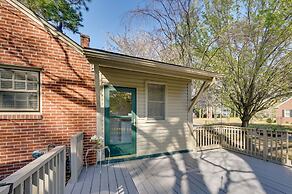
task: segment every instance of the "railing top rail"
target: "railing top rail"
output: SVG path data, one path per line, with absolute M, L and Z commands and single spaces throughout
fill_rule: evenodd
M 0 182 L 13 183 L 14 186 L 12 187 L 14 188 L 20 184 L 37 171 L 49 161 L 58 154 L 64 150 L 65 152 L 66 147 L 64 146 L 58 146 L 54 148 L 40 157 L 31 162 L 22 168 L 18 170 L 14 173 L 9 176 Z M 2 187 L 4 188 L 0 188 L 0 193 L 7 191 L 7 187 Z
M 257 129 L 260 130 L 264 130 L 274 132 L 274 131 L 279 132 L 291 133 L 292 135 L 292 131 L 290 130 L 276 130 L 269 128 L 253 127 L 242 127 L 238 126 L 222 125 L 195 125 L 194 128 L 205 127 L 211 128 L 218 127 L 234 128 L 245 130 L 253 130 Z

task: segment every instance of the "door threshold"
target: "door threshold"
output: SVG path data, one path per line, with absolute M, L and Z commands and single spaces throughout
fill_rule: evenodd
M 123 159 L 132 158 L 138 156 L 136 154 L 133 154 L 129 155 L 115 156 L 107 157 L 106 159 L 112 160 L 119 159 Z

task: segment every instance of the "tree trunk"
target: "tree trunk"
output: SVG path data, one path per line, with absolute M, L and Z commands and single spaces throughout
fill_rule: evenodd
M 249 126 L 249 122 L 251 118 L 250 116 L 246 115 L 244 115 L 241 119 L 242 123 L 241 127 L 248 127 Z

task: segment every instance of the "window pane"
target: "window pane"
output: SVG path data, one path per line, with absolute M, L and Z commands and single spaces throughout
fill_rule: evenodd
M 27 109 L 28 108 L 27 105 L 27 101 L 16 101 L 16 105 L 15 108 L 18 109 Z
M 9 92 L 2 92 L 4 93 L 0 93 L 0 103 L 1 101 L 0 107 L 5 109 L 9 108 L 13 108 L 14 106 L 14 94 Z
M 132 93 L 111 91 L 110 94 L 110 111 L 111 115 L 122 116 L 128 116 L 130 113 L 131 115 L 132 105 L 132 99 L 131 101 L 132 95 L 130 94 Z
M 150 118 L 154 119 L 161 120 L 165 119 L 165 85 L 153 84 L 148 84 L 148 108 L 147 113 L 148 113 L 147 117 Z
M 164 101 L 165 95 L 165 87 L 164 85 L 152 84 L 148 84 L 148 100 L 153 101 Z
M 37 90 L 37 83 L 32 82 L 28 82 L 27 85 L 27 90 Z
M 26 79 L 25 76 L 26 73 L 21 71 L 16 71 L 15 74 L 15 78 L 13 79 L 18 80 L 25 80 Z
M 37 101 L 29 101 L 28 108 L 30 109 L 37 110 L 38 105 Z
M 31 101 L 37 101 L 37 94 L 35 93 L 28 93 L 28 100 Z
M 16 101 L 27 101 L 27 93 L 16 93 L 15 96 Z
M 38 73 L 32 72 L 28 72 L 27 75 L 27 80 L 30 81 L 38 81 Z
M 151 118 L 159 120 L 163 120 L 165 117 L 165 105 L 164 103 L 156 102 L 149 102 L 148 105 L 148 118 Z
M 15 84 L 14 86 L 16 90 L 25 90 L 25 82 L 19 82 L 15 81 L 14 85 Z
M 110 143 L 112 144 L 131 143 L 132 141 L 132 129 L 131 118 L 111 118 L 110 121 Z
M 290 110 L 284 110 L 284 117 L 290 117 Z
M 12 89 L 12 79 L 11 81 L 7 81 L 1 80 L 1 89 Z
M 4 79 L 12 79 L 13 72 L 11 70 L 7 70 L 1 69 L 1 78 Z

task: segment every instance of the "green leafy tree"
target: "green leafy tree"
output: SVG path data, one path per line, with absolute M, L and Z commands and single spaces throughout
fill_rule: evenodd
M 18 0 L 25 5 L 35 13 L 42 17 L 49 22 L 55 26 L 58 30 L 62 32 L 64 30 L 62 29 L 67 29 L 75 33 L 78 32 L 78 28 L 83 25 L 81 23 L 83 19 L 82 16 L 82 11 L 83 9 L 88 10 L 87 3 L 91 0 Z
M 292 95 L 292 68 L 291 61 L 292 57 L 291 52 L 292 28 L 291 17 L 291 1 L 259 0 L 249 0 L 237 2 L 229 1 L 223 2 L 219 1 L 213 4 L 206 4 L 205 18 L 208 24 L 213 31 L 218 37 L 217 45 L 219 49 L 216 57 L 214 69 L 224 74 L 225 77 L 222 83 L 223 89 L 222 96 L 226 105 L 234 109 L 239 115 L 242 121 L 242 127 L 248 126 L 251 118 L 258 112 L 267 109 L 284 97 Z

